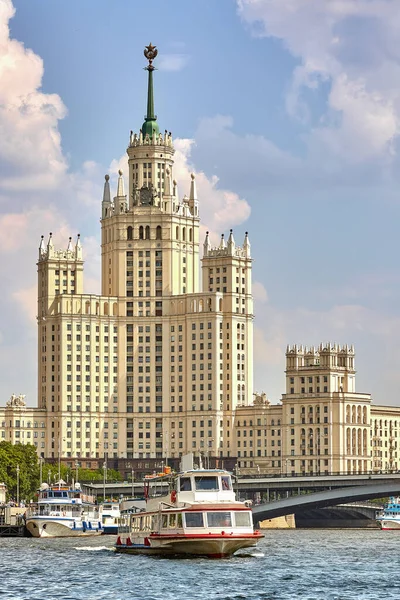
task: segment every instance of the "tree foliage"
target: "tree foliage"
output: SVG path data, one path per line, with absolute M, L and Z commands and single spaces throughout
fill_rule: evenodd
M 0 481 L 5 483 L 7 490 L 7 495 L 8 499 L 17 500 L 17 479 L 19 479 L 19 499 L 28 501 L 32 499 L 36 491 L 39 478 L 39 469 L 37 453 L 34 446 L 29 444 L 25 445 L 18 444 L 14 445 L 9 442 L 3 441 L 0 444 Z M 19 477 L 17 477 L 18 466 L 19 468 Z
M 7 488 L 7 499 L 17 501 L 17 479 L 19 479 L 19 500 L 29 501 L 33 499 L 40 485 L 40 471 L 42 476 L 42 482 L 56 483 L 60 478 L 69 484 L 73 480 L 83 482 L 103 481 L 104 477 L 103 469 L 90 470 L 78 467 L 78 469 L 68 467 L 61 463 L 55 462 L 47 463 L 43 461 L 41 466 L 37 454 L 36 448 L 32 445 L 12 444 L 3 440 L 0 444 L 0 482 L 4 482 Z M 107 481 L 121 481 L 122 477 L 117 470 L 107 469 Z M 20 472 L 17 478 L 17 466 Z

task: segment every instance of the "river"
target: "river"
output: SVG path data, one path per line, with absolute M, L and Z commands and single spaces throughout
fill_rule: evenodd
M 267 530 L 265 538 L 256 549 L 243 551 L 237 556 L 222 560 L 178 558 L 162 558 L 116 554 L 113 549 L 114 535 L 89 538 L 39 539 L 0 538 L 0 570 L 2 574 L 0 590 L 0 597 L 9 600 L 219 600 L 384 600 L 400 598 L 399 554 L 400 532 L 372 530 Z

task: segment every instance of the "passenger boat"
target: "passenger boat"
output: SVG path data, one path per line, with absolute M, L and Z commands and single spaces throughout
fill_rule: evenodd
M 83 494 L 79 482 L 70 488 L 65 482 L 61 481 L 53 485 L 42 484 L 39 490 L 37 503 L 30 504 L 25 514 L 26 529 L 34 537 L 67 537 L 100 535 L 103 530 L 101 514 L 101 506 L 95 505 L 94 497 Z
M 390 497 L 389 501 L 384 507 L 383 511 L 377 514 L 376 520 L 380 526 L 382 530 L 391 530 L 400 529 L 400 497 Z
M 263 536 L 260 532 L 254 530 L 251 510 L 247 504 L 236 500 L 230 473 L 224 470 L 192 469 L 173 475 L 168 473 L 146 479 L 144 484 L 146 503 L 144 512 L 122 512 L 116 545 L 117 552 L 137 554 L 170 555 L 188 555 L 220 558 L 230 556 L 240 549 L 255 546 Z
M 118 523 L 120 515 L 120 506 L 119 502 L 105 502 L 101 504 L 102 508 L 102 516 L 103 534 L 117 534 L 118 530 Z

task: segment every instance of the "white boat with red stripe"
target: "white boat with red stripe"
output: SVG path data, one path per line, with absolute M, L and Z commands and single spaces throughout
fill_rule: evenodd
M 241 549 L 255 546 L 264 535 L 259 531 L 254 530 L 251 509 L 247 503 L 236 500 L 232 484 L 231 474 L 224 469 L 190 469 L 175 475 L 168 472 L 146 479 L 145 484 L 146 507 L 144 511 L 121 513 L 116 550 L 125 553 L 138 554 L 202 556 L 217 558 L 228 557 Z

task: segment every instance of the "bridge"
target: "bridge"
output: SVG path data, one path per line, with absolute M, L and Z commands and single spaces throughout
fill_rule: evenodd
M 279 476 L 267 477 L 263 476 L 253 477 L 242 477 L 238 478 L 235 484 L 235 489 L 241 496 L 244 495 L 249 498 L 256 495 L 265 496 L 267 501 L 294 494 L 299 495 L 306 492 L 315 492 L 339 488 L 362 486 L 369 485 L 373 483 L 390 484 L 398 484 L 398 488 L 397 493 L 400 493 L 400 473 L 387 473 L 383 474 L 364 474 L 310 475 L 286 476 Z
M 240 499 L 250 499 L 258 503 L 264 503 L 294 496 L 297 498 L 306 494 L 344 488 L 363 487 L 375 484 L 394 486 L 394 495 L 400 495 L 400 473 L 387 473 L 377 475 L 371 474 L 349 475 L 318 475 L 238 477 L 234 484 L 235 492 Z M 139 496 L 143 496 L 143 482 L 81 482 L 85 492 L 100 498 L 113 498 Z M 380 497 L 384 497 L 391 494 L 383 493 Z M 375 496 L 366 496 L 370 498 Z
M 379 498 L 400 494 L 400 480 L 398 479 L 389 483 L 374 482 L 360 486 L 354 486 L 327 490 L 293 496 L 253 507 L 253 517 L 255 522 L 259 522 L 265 520 L 294 513 L 300 510 L 328 507 L 370 499 Z

